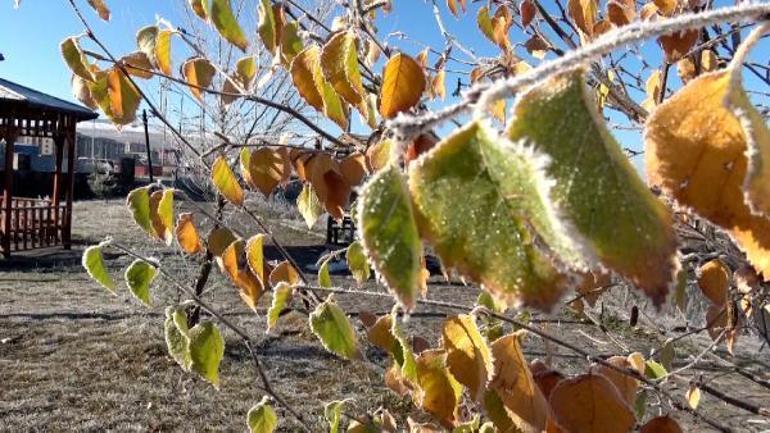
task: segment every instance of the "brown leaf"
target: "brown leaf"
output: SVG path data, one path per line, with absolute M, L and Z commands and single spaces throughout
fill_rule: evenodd
M 694 47 L 700 36 L 700 29 L 692 29 L 670 34 L 663 35 L 658 38 L 658 41 L 663 49 L 665 54 L 666 61 L 673 63 L 685 56 Z
M 589 373 L 565 380 L 559 383 L 553 390 L 549 400 L 554 413 L 556 422 L 566 431 L 573 433 L 629 433 L 635 424 L 635 416 L 611 382 L 603 375 Z
M 603 375 L 614 385 L 629 406 L 633 406 L 636 399 L 636 395 L 639 385 L 638 380 L 631 376 L 617 371 L 601 364 L 596 364 L 591 368 L 591 372 Z M 630 369 L 634 368 L 627 358 L 623 356 L 614 356 L 607 359 L 606 361 L 614 366 L 619 368 Z
M 676 421 L 668 415 L 653 418 L 641 427 L 640 433 L 683 433 L 682 429 Z
M 519 11 L 521 18 L 521 23 L 522 27 L 526 27 L 530 25 L 535 16 L 537 12 L 536 6 L 532 0 L 523 0 L 520 5 Z

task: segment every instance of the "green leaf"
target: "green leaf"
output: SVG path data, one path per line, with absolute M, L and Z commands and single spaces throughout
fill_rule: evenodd
M 349 400 L 347 399 L 339 401 L 334 401 L 327 403 L 324 407 L 324 415 L 326 419 L 329 424 L 329 433 L 340 433 L 341 429 L 341 420 L 342 410 L 344 406 Z
M 174 360 L 185 370 L 189 370 L 192 362 L 190 355 L 190 340 L 188 336 L 189 331 L 187 323 L 187 317 L 184 308 L 179 308 L 167 307 L 165 311 L 166 319 L 164 324 L 165 338 L 168 351 Z
M 198 324 L 189 331 L 190 346 L 191 370 L 199 374 L 205 379 L 213 384 L 215 388 L 219 389 L 219 379 L 218 375 L 219 365 L 223 357 L 225 342 L 219 330 L 213 322 L 207 321 Z
M 263 43 L 270 53 L 274 53 L 277 45 L 277 40 L 276 21 L 273 12 L 272 5 L 270 0 L 259 0 L 258 8 L 259 14 L 258 32 Z
M 391 314 L 392 318 L 391 333 L 398 342 L 400 346 L 400 351 L 394 351 L 393 355 L 396 362 L 401 368 L 401 373 L 404 378 L 416 384 L 417 379 L 417 368 L 415 355 L 411 344 L 401 328 L 398 321 L 395 318 L 395 312 Z
M 571 280 L 565 276 L 563 260 L 577 267 L 581 266 L 579 248 L 580 243 L 561 222 L 556 204 L 550 198 L 550 181 L 544 174 L 545 159 L 520 143 L 514 144 L 499 136 L 486 124 L 473 122 L 446 139 L 412 165 L 409 182 L 423 236 L 432 244 L 447 269 L 455 269 L 466 278 L 479 283 L 496 298 L 508 304 L 515 303 L 547 310 L 558 300 Z
M 239 80 L 242 87 L 246 90 L 250 89 L 257 74 L 257 65 L 255 56 L 251 55 L 252 56 L 247 56 L 240 59 L 236 62 L 236 76 Z
M 64 40 L 60 45 L 60 49 L 63 57 L 67 65 L 72 71 L 76 75 L 90 82 L 95 80 L 93 75 L 90 71 L 90 65 L 79 45 L 78 39 L 75 37 L 71 37 Z
M 319 268 L 318 273 L 318 283 L 320 287 L 332 287 L 333 283 L 330 275 L 329 264 L 332 258 L 330 257 L 323 261 Z
M 156 267 L 144 260 L 137 259 L 125 270 L 125 279 L 128 287 L 134 296 L 144 304 L 150 307 L 150 287 L 158 272 Z
M 645 376 L 652 379 L 658 379 L 663 377 L 667 375 L 668 373 L 665 367 L 659 363 L 653 360 L 647 360 L 645 364 Z
M 209 7 L 207 11 L 208 16 L 216 29 L 226 40 L 245 52 L 249 44 L 247 39 L 235 17 L 229 0 L 207 0 Z
M 376 272 L 383 280 L 402 306 L 408 311 L 414 308 L 416 299 L 425 283 L 425 277 L 421 262 L 423 251 L 405 178 L 397 165 L 391 164 L 376 174 L 365 186 L 358 200 L 358 228 L 362 242 Z
M 265 395 L 261 401 L 250 409 L 247 415 L 247 422 L 250 433 L 272 433 L 278 425 L 278 421 L 277 416 L 273 408 L 269 404 L 269 399 Z
M 150 198 L 149 187 L 142 187 L 132 190 L 127 197 L 127 207 L 131 210 L 133 218 L 137 225 L 149 234 L 153 234 L 153 228 L 151 219 Z
M 298 210 L 303 217 L 309 229 L 312 229 L 318 219 L 325 211 L 323 206 L 320 202 L 311 183 L 308 182 L 303 185 L 303 189 L 297 199 Z
M 563 206 L 564 215 L 587 241 L 591 249 L 605 266 L 627 278 L 644 291 L 658 307 L 663 303 L 678 266 L 675 259 L 676 243 L 670 211 L 650 192 L 608 130 L 597 109 L 593 94 L 588 92 L 583 69 L 578 69 L 561 74 L 530 90 L 520 97 L 514 109 L 514 119 L 507 133 L 512 140 L 526 140 L 534 144 L 535 151 L 549 156 L 548 175 L 556 180 L 551 197 Z
M 360 242 L 356 241 L 349 245 L 346 252 L 346 260 L 351 273 L 359 285 L 369 279 L 370 275 L 370 269 L 363 246 Z
M 281 32 L 281 54 L 284 65 L 288 66 L 297 54 L 303 50 L 304 44 L 299 35 L 300 26 L 298 22 L 293 21 L 285 24 Z
M 319 338 L 325 349 L 345 359 L 360 358 L 360 353 L 357 347 L 357 336 L 348 318 L 342 309 L 337 305 L 332 296 L 329 296 L 326 301 L 318 305 L 310 316 L 309 321 L 311 329 L 315 335 Z
M 267 331 L 269 332 L 276 325 L 282 311 L 291 302 L 293 291 L 292 286 L 286 282 L 280 281 L 273 289 L 273 296 L 271 305 L 267 312 Z
M 240 207 L 243 203 L 244 197 L 244 193 L 237 179 L 223 156 L 219 156 L 214 162 L 212 166 L 212 182 L 219 192 L 230 202 L 235 205 Z
M 101 249 L 104 244 L 100 244 L 86 248 L 82 257 L 82 264 L 90 277 L 107 289 L 114 293 L 116 285 L 109 273 L 104 262 Z

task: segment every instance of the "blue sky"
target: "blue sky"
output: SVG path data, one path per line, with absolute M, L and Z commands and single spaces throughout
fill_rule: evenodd
M 12 0 L 0 1 L 0 51 L 7 59 L 0 63 L 0 76 L 71 101 L 70 73 L 61 59 L 58 42 L 69 36 L 80 34 L 84 29 L 69 7 L 67 0 L 22 0 L 19 9 L 14 9 Z M 111 23 L 102 22 L 87 5 L 85 0 L 76 0 L 97 34 L 115 54 L 124 54 L 135 50 L 135 32 L 142 26 L 155 23 L 157 17 L 165 18 L 175 25 L 184 24 L 187 18 L 182 10 L 187 0 L 108 0 L 112 12 Z M 411 55 L 415 55 L 424 48 L 418 41 L 440 49 L 444 44 L 434 19 L 430 2 L 419 0 L 394 0 L 394 12 L 378 20 L 380 36 L 402 30 L 409 35 L 409 39 L 390 38 L 388 43 Z M 496 56 L 500 51 L 482 36 L 475 23 L 475 11 L 480 5 L 470 5 L 470 10 L 458 20 L 448 12 L 441 0 L 443 20 L 449 31 L 460 37 L 465 45 L 474 49 L 482 56 Z M 640 145 L 639 133 L 616 131 L 616 135 L 625 146 L 638 149 Z M 660 51 L 655 41 L 649 41 L 643 45 L 642 53 L 656 64 L 660 58 Z M 458 77 L 449 73 L 447 77 L 447 92 L 451 94 Z M 516 52 L 532 64 L 538 63 L 520 49 Z M 514 41 L 522 41 L 521 32 L 514 29 L 511 36 Z M 254 23 L 243 23 L 246 30 L 253 33 Z M 754 51 L 767 53 L 766 46 Z M 756 84 L 756 80 L 750 79 L 748 84 Z M 256 3 L 247 0 L 245 4 L 252 5 Z M 455 64 L 449 64 L 453 68 L 461 68 Z M 453 102 L 450 96 L 445 103 Z M 679 81 L 675 77 L 671 83 Z M 432 56 L 431 63 L 436 59 Z

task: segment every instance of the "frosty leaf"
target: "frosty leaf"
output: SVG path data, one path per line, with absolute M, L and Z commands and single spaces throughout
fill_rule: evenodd
M 628 278 L 659 306 L 664 302 L 669 286 L 673 282 L 678 266 L 675 256 L 676 244 L 670 211 L 648 190 L 607 128 L 597 111 L 593 97 L 587 91 L 583 70 L 577 69 L 555 76 L 521 96 L 514 110 L 514 118 L 507 133 L 513 140 L 526 139 L 532 142 L 536 150 L 550 157 L 551 162 L 547 170 L 549 176 L 556 180 L 551 197 L 563 206 L 564 215 L 587 241 L 604 266 Z
M 301 282 L 299 274 L 295 267 L 288 261 L 281 261 L 272 271 L 269 276 L 269 281 L 271 286 L 275 287 L 281 282 L 285 282 L 292 286 L 297 285 Z
M 104 262 L 101 249 L 102 245 L 89 246 L 84 252 L 82 258 L 82 264 L 89 276 L 101 285 L 115 294 L 115 283 L 108 271 Z
M 132 294 L 145 305 L 150 306 L 150 287 L 158 272 L 155 266 L 143 260 L 137 259 L 125 270 L 125 277 L 126 283 Z
M 178 308 L 168 307 L 165 311 L 166 319 L 164 324 L 165 338 L 168 351 L 174 360 L 185 370 L 189 370 L 191 362 L 189 344 L 187 317 L 183 308 Z
M 249 268 L 258 277 L 261 282 L 265 283 L 264 243 L 266 235 L 258 234 L 253 236 L 247 241 L 246 248 L 246 256 Z
M 325 349 L 345 359 L 360 358 L 360 353 L 357 347 L 357 339 L 356 334 L 348 318 L 343 311 L 330 296 L 327 300 L 317 306 L 315 310 L 311 313 L 309 319 L 310 327 L 314 334 L 319 338 Z
M 235 17 L 229 0 L 206 0 L 208 7 L 207 14 L 210 20 L 218 31 L 226 40 L 245 52 L 249 44 L 247 39 Z
M 589 36 L 593 34 L 598 12 L 598 0 L 568 0 L 568 9 L 569 15 L 577 26 L 584 34 Z
M 366 159 L 366 165 L 368 170 L 373 173 L 378 171 L 385 167 L 391 159 L 392 149 L 394 145 L 393 141 L 389 139 L 385 139 L 368 148 L 365 155 Z
M 497 407 L 498 428 L 508 420 L 519 429 L 526 431 L 542 431 L 545 427 L 549 411 L 548 404 L 544 396 L 534 380 L 528 364 L 522 352 L 520 339 L 524 332 L 520 331 L 504 336 L 492 343 L 491 350 L 494 361 L 494 376 L 488 387 L 495 395 L 485 396 L 485 405 L 489 411 L 490 402 L 495 407 L 497 399 L 502 407 Z
M 340 95 L 349 103 L 357 108 L 365 118 L 367 114 L 367 105 L 365 100 L 366 92 L 363 85 L 358 63 L 357 46 L 357 39 L 354 31 L 336 33 L 324 46 L 320 55 L 321 68 L 325 78 Z
M 128 208 L 131 210 L 133 218 L 137 225 L 149 234 L 152 234 L 153 229 L 150 214 L 150 198 L 149 187 L 141 187 L 133 190 L 128 194 L 126 203 Z
M 318 272 L 318 283 L 320 287 L 332 287 L 333 285 L 330 274 L 329 265 L 330 260 L 331 262 L 331 256 L 321 263 Z
M 252 152 L 248 160 L 249 183 L 256 188 L 267 198 L 279 184 L 287 177 L 291 167 L 288 160 L 288 155 L 281 150 L 268 147 L 262 147 Z
M 205 4 L 205 0 L 189 0 L 190 5 L 194 12 L 197 16 L 205 21 L 208 20 L 208 16 Z
M 159 30 L 155 42 L 154 51 L 155 61 L 158 68 L 166 75 L 170 76 L 173 74 L 171 52 L 171 37 L 173 36 L 174 32 L 170 30 Z
M 189 330 L 188 336 L 190 341 L 189 345 L 191 364 L 191 370 L 197 373 L 212 384 L 215 388 L 219 389 L 219 365 L 224 355 L 225 342 L 214 322 L 204 321 Z
M 270 0 L 259 0 L 258 7 L 259 15 L 258 32 L 260 37 L 268 52 L 272 53 L 275 51 L 277 44 L 277 37 L 276 22 L 272 6 Z
M 499 137 L 487 126 L 474 122 L 444 140 L 411 166 L 409 183 L 422 233 L 434 247 L 446 268 L 458 270 L 464 277 L 482 284 L 485 289 L 508 304 L 517 302 L 547 310 L 558 299 L 567 286 L 568 280 L 554 262 L 551 250 L 575 263 L 580 259 L 575 244 L 559 221 L 549 194 L 549 182 L 543 174 L 543 158 L 520 146 L 516 146 Z
M 442 333 L 444 348 L 447 354 L 447 366 L 454 377 L 469 389 L 471 398 L 480 401 L 486 388 L 487 383 L 492 377 L 493 373 L 492 356 L 485 340 L 479 332 L 474 316 L 468 315 L 458 315 L 445 321 Z
M 211 176 L 212 182 L 217 189 L 228 201 L 237 206 L 242 206 L 244 198 L 244 193 L 235 176 L 229 166 L 226 159 L 221 155 L 213 162 Z
M 359 285 L 370 278 L 370 269 L 363 246 L 360 242 L 357 241 L 350 244 L 346 252 L 346 258 L 348 267 L 354 278 Z
M 340 433 L 341 431 L 342 410 L 347 400 L 343 400 L 341 401 L 334 401 L 327 403 L 324 407 L 324 415 L 329 425 L 329 433 Z
M 159 32 L 159 28 L 153 24 L 142 28 L 137 32 L 136 39 L 138 49 L 142 52 L 145 53 L 152 63 L 157 65 L 157 50 L 156 52 L 157 37 Z
M 107 72 L 106 79 L 106 93 L 107 99 L 101 98 L 96 98 L 100 101 L 100 106 L 113 123 L 120 125 L 125 125 L 134 121 L 136 117 L 136 112 L 141 101 L 141 96 L 136 87 L 126 76 L 120 69 L 114 68 Z
M 175 231 L 177 241 L 184 252 L 191 255 L 196 254 L 201 251 L 203 248 L 197 229 L 194 223 L 192 213 L 180 213 L 177 219 Z
M 250 266 L 246 264 L 244 240 L 236 240 L 229 245 L 222 253 L 220 259 L 224 273 L 229 277 L 232 282 L 239 290 L 239 294 L 244 301 L 252 310 L 256 311 L 257 304 L 264 292 L 263 282 L 252 272 Z
M 645 362 L 645 370 L 644 374 L 648 377 L 654 379 L 660 379 L 668 374 L 664 366 L 654 360 L 650 359 Z
M 73 74 L 71 78 L 71 82 L 73 94 L 81 103 L 94 110 L 100 107 L 95 100 L 89 85 L 90 83 L 78 75 Z
M 272 301 L 267 313 L 267 331 L 269 332 L 276 325 L 282 311 L 291 302 L 293 289 L 287 282 L 279 282 L 273 289 Z
M 424 279 L 421 262 L 422 248 L 405 179 L 399 168 L 392 164 L 378 172 L 364 187 L 358 200 L 358 228 L 362 242 L 376 272 L 405 309 L 412 310 Z
M 458 408 L 461 396 L 462 386 L 450 373 L 446 366 L 446 353 L 442 350 L 428 350 L 421 353 L 416 359 L 416 380 L 418 388 L 415 392 L 415 399 L 420 407 L 435 417 L 446 427 L 450 427 L 454 425 L 458 417 Z
M 236 73 L 235 75 L 238 79 L 241 86 L 246 90 L 250 89 L 255 79 L 257 72 L 257 63 L 254 55 L 250 55 L 239 59 L 236 63 Z
M 639 387 L 639 381 L 631 376 L 617 371 L 606 366 L 600 364 L 592 367 L 591 371 L 605 376 L 616 388 L 629 406 L 633 406 L 636 398 L 636 393 Z M 606 361 L 616 367 L 627 369 L 635 369 L 627 357 L 619 356 L 614 356 L 607 359 Z
M 118 59 L 118 63 L 123 65 L 126 69 L 128 73 L 139 78 L 148 79 L 154 77 L 152 72 L 153 66 L 149 58 L 143 51 L 137 51 L 126 55 Z
M 321 69 L 320 48 L 316 45 L 312 45 L 299 52 L 290 65 L 290 72 L 296 88 L 305 101 L 317 110 L 322 112 L 343 129 L 347 129 L 348 121 L 346 107 L 334 88 L 324 77 Z
M 236 240 L 236 238 L 231 231 L 226 228 L 221 227 L 219 228 L 212 229 L 207 238 L 207 244 L 208 250 L 214 257 L 220 257 L 229 245 Z
M 346 182 L 351 186 L 358 186 L 366 175 L 366 156 L 359 152 L 354 152 L 342 159 L 339 164 L 339 168 L 342 175 Z
M 713 223 L 723 227 L 734 239 L 757 271 L 770 277 L 770 220 L 752 212 L 752 204 L 759 211 L 768 198 L 770 178 L 770 133 L 754 108 L 749 104 L 745 94 L 734 75 L 740 72 L 729 69 L 698 76 L 658 107 L 648 119 L 645 129 L 645 155 L 649 182 L 674 197 L 681 204 L 688 207 Z
M 173 242 L 174 221 L 173 208 L 174 189 L 165 189 L 153 192 L 150 197 L 150 217 L 155 236 L 169 245 Z
M 276 428 L 278 424 L 278 418 L 273 408 L 268 404 L 269 400 L 266 395 L 261 401 L 250 409 L 247 415 L 247 422 L 250 433 L 272 433 Z
M 303 50 L 304 46 L 303 40 L 300 36 L 300 26 L 298 22 L 294 21 L 285 24 L 281 32 L 280 49 L 283 64 L 288 67 L 296 56 L 298 54 Z
M 90 66 L 86 58 L 79 45 L 78 39 L 74 37 L 71 37 L 64 40 L 60 45 L 60 49 L 65 62 L 74 74 L 90 82 L 94 81 L 94 77 L 90 71 Z
M 203 89 L 207 89 L 211 85 L 213 78 L 216 73 L 216 70 L 209 60 L 201 57 L 188 59 L 182 66 L 182 74 L 184 78 L 190 85 L 188 86 L 191 92 L 199 101 L 203 101 Z
M 323 206 L 318 199 L 318 198 L 311 183 L 304 183 L 303 188 L 297 199 L 297 203 L 298 209 L 309 229 L 312 229 L 318 219 L 325 211 Z
M 690 385 L 686 393 L 686 398 L 689 406 L 693 409 L 697 409 L 700 403 L 701 397 L 701 393 L 700 389 L 695 385 Z

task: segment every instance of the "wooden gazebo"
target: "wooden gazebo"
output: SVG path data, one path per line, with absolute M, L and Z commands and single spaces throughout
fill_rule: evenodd
M 11 252 L 60 245 L 67 249 L 71 247 L 72 204 L 74 193 L 76 124 L 81 121 L 95 119 L 99 115 L 89 109 L 0 78 L 0 142 L 5 142 L 4 165 L 2 180 L 3 192 L 0 210 L 0 250 L 5 257 L 9 257 Z M 54 144 L 54 173 L 49 199 L 14 197 L 14 145 L 17 138 L 21 136 L 51 138 Z M 66 172 L 61 171 L 66 148 L 67 164 Z

